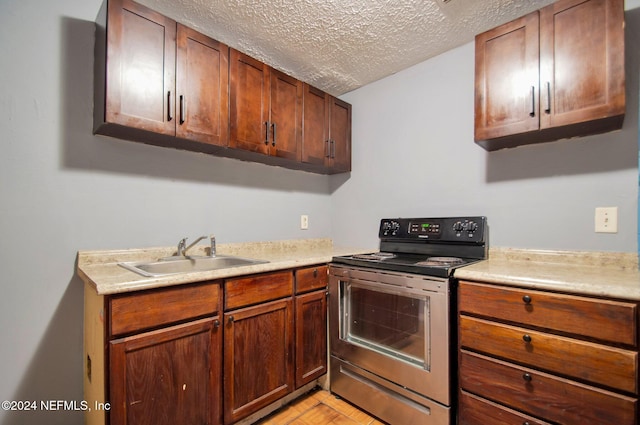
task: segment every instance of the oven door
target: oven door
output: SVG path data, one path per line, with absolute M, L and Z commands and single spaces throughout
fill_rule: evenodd
M 362 268 L 335 266 L 330 267 L 330 339 L 332 355 L 357 367 L 447 406 L 450 404 L 450 377 L 449 354 L 450 347 L 448 279 Z

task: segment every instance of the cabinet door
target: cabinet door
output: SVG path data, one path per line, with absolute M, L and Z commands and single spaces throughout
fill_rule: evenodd
M 270 88 L 269 67 L 261 62 L 231 48 L 230 53 L 230 136 L 229 147 L 267 154 L 269 150 L 269 112 L 268 108 Z
M 271 136 L 270 142 L 271 146 L 270 151 L 271 155 L 298 161 L 300 160 L 299 148 L 302 132 L 302 84 L 299 80 L 271 68 L 270 72 L 271 76 L 270 114 Z
M 481 141 L 530 131 L 539 129 L 539 22 L 538 11 L 530 14 L 477 36 L 475 42 L 475 141 Z
M 219 385 L 220 381 L 222 332 L 217 318 L 209 318 L 112 341 L 110 345 L 110 377 L 111 425 L 136 425 L 141 424 L 170 425 L 219 424 L 221 418 Z
M 301 161 L 305 163 L 316 165 L 324 165 L 328 150 L 328 134 L 329 130 L 328 126 L 329 118 L 329 95 L 322 91 L 304 83 L 303 104 L 304 111 L 303 113 L 304 121 L 301 152 Z
M 105 120 L 109 122 L 162 134 L 175 135 L 175 124 L 173 118 L 175 103 L 175 64 L 176 22 L 160 14 L 128 0 L 110 0 L 108 7 L 107 50 L 109 54 L 107 61 L 107 90 Z
M 228 90 L 228 47 L 187 27 L 178 24 L 177 31 L 177 80 L 176 84 L 177 102 L 177 124 L 176 135 L 183 138 L 221 146 L 226 146 L 228 142 Z
M 351 105 L 337 98 L 331 97 L 330 112 L 330 120 L 329 135 L 330 139 L 329 154 L 329 164 L 332 172 L 347 172 L 351 170 Z
M 231 424 L 255 412 L 291 392 L 294 385 L 293 350 L 293 304 L 292 297 L 251 307 L 231 311 L 224 314 L 225 325 L 224 344 L 224 423 Z
M 326 290 L 321 290 L 296 297 L 296 389 L 326 373 L 327 369 L 327 313 Z
M 541 121 L 542 128 L 571 124 L 624 114 L 625 110 L 624 43 L 624 19 L 623 0 L 562 0 L 540 10 L 540 40 L 541 70 L 540 80 L 543 102 Z

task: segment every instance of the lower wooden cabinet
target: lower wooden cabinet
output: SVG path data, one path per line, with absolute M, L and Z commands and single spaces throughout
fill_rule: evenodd
M 582 425 L 587 424 L 599 425 L 612 424 L 636 424 L 637 398 L 630 397 L 542 372 L 534 368 L 522 367 L 517 365 L 463 350 L 461 354 L 460 367 L 460 384 L 465 390 L 514 409 L 546 420 L 553 423 Z
M 234 424 L 316 379 L 327 372 L 327 320 L 326 303 L 327 265 L 321 265 L 231 278 L 114 295 L 98 295 L 87 283 L 85 287 L 85 400 L 109 407 L 85 412 L 85 425 L 207 425 Z
M 547 425 L 551 425 L 547 422 L 541 421 L 527 415 L 480 397 L 476 396 L 465 391 L 461 391 L 459 405 L 459 415 L 461 419 L 460 423 L 471 425 Z
M 638 303 L 604 299 L 474 282 L 462 281 L 458 290 L 459 316 L 459 425 L 497 424 L 638 425 Z
M 85 284 L 84 363 L 84 398 L 92 407 L 85 412 L 85 425 L 139 425 L 143 424 L 166 425 L 219 425 L 222 420 L 221 376 L 223 331 L 221 326 L 222 296 L 220 281 L 207 281 L 199 283 L 112 295 L 98 295 L 89 284 Z
M 295 381 L 296 389 L 327 373 L 327 358 L 328 354 L 327 339 L 327 300 L 328 266 L 319 266 L 296 270 L 296 321 L 296 338 L 295 342 L 296 352 L 296 366 Z
M 295 385 L 298 388 L 325 374 L 327 370 L 327 300 L 326 290 L 296 296 L 296 362 Z
M 266 406 L 291 392 L 294 386 L 293 365 L 293 302 L 291 297 L 284 299 L 231 311 L 224 314 L 225 325 L 224 334 L 224 423 L 231 424 Z
M 222 335 L 219 318 L 209 318 L 111 341 L 109 349 L 111 425 L 140 424 L 169 425 L 200 425 L 220 423 L 220 360 Z

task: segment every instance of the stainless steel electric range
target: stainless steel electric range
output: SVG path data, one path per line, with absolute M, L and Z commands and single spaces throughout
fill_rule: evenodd
M 453 270 L 486 259 L 488 254 L 488 228 L 485 216 L 467 217 L 382 219 L 379 226 L 380 251 L 368 254 L 333 257 L 329 272 L 330 352 L 330 381 L 331 391 L 390 424 L 451 425 L 454 421 L 451 407 L 455 401 L 455 305 Z

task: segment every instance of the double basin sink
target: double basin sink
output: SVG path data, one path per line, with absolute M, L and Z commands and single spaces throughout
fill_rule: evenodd
M 229 268 L 245 266 L 268 263 L 268 261 L 231 256 L 217 255 L 213 257 L 201 256 L 180 256 L 164 258 L 156 261 L 124 262 L 118 263 L 119 266 L 144 276 L 149 277 L 155 277 L 185 273 L 212 271 Z

